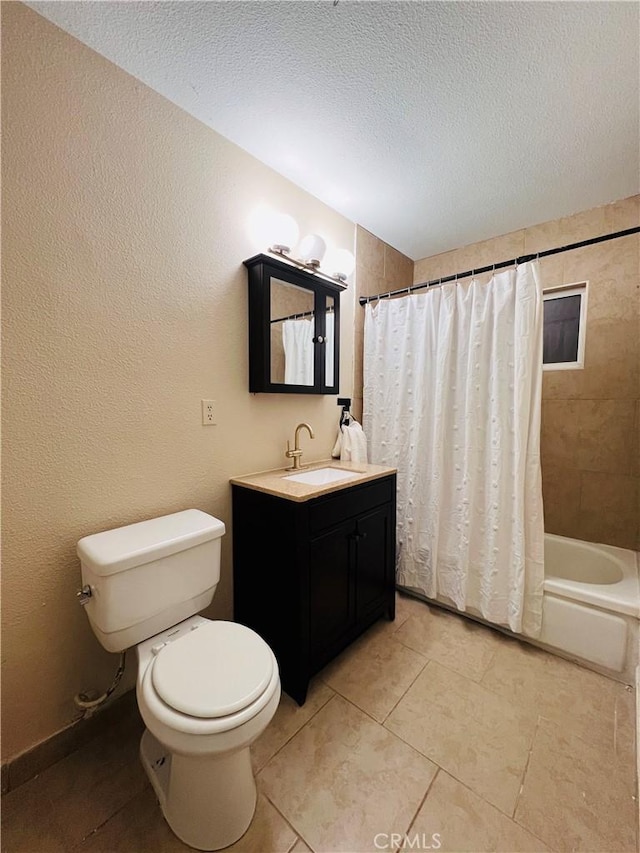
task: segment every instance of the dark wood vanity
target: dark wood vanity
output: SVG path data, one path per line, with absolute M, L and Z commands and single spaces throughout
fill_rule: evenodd
M 240 480 L 232 480 L 235 620 L 254 629 L 269 643 L 278 660 L 283 689 L 301 706 L 305 701 L 309 679 L 381 616 L 395 619 L 395 546 L 396 478 L 394 470 L 363 465 L 370 475 L 316 495 L 312 489 L 288 489 L 294 494 L 278 495 L 276 477 L 271 478 L 277 487 L 268 492 Z M 371 473 L 376 468 L 382 473 Z

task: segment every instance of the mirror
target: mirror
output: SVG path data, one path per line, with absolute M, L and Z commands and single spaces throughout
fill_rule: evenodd
M 250 391 L 289 393 L 338 393 L 339 353 L 339 295 L 344 286 L 323 279 L 317 275 L 265 255 L 259 255 L 244 262 L 249 271 L 249 345 Z
M 325 383 L 329 386 L 334 386 L 335 344 L 334 332 L 335 318 L 335 297 L 327 295 L 325 309 Z
M 270 284 L 271 365 L 270 376 L 272 383 L 313 386 L 314 382 L 314 346 L 315 329 L 314 296 L 312 292 L 272 276 Z

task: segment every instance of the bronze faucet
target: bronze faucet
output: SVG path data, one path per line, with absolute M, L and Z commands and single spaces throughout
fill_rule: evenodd
M 312 440 L 314 437 L 313 429 L 306 423 L 301 423 L 295 428 L 294 449 L 291 451 L 289 442 L 287 439 L 287 450 L 285 454 L 287 458 L 293 459 L 293 463 L 292 467 L 286 470 L 298 470 L 302 467 L 300 463 L 300 459 L 302 455 L 302 451 L 299 445 L 299 439 L 300 429 L 305 428 L 308 432 Z

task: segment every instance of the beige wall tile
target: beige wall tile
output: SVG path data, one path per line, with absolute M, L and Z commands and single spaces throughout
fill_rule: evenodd
M 639 395 L 640 379 L 640 337 L 638 333 L 638 319 L 632 315 L 626 318 L 617 320 L 604 319 L 594 321 L 588 324 L 585 346 L 585 371 L 575 371 L 582 374 L 582 396 L 598 399 L 604 398 L 637 399 Z
M 556 287 L 563 284 L 564 280 L 564 253 L 545 257 L 538 260 L 542 284 L 544 289 Z
M 421 261 L 417 261 L 414 267 L 414 283 L 433 280 L 440 277 L 454 274 L 461 269 L 457 266 L 459 258 L 458 250 L 452 250 Z
M 384 244 L 384 277 L 393 289 L 405 287 L 413 283 L 413 261 L 409 258 L 387 244 Z
M 367 269 L 372 275 L 382 277 L 384 276 L 384 242 L 359 225 L 356 228 L 356 252 L 358 263 Z
M 596 283 L 603 280 L 618 279 L 626 282 L 631 292 L 636 290 L 639 264 L 638 255 L 639 239 L 638 235 L 631 235 L 626 237 L 584 247 L 564 253 L 564 283 L 572 283 L 587 280 Z
M 579 468 L 578 459 L 580 435 L 579 401 L 562 399 L 556 400 L 543 400 L 542 413 L 541 446 L 541 459 L 544 466 L 559 468 Z
M 414 263 L 414 283 L 424 283 L 438 277 L 440 266 L 439 256 L 434 256 L 419 260 Z
M 635 401 L 631 400 L 544 400 L 543 405 L 541 455 L 544 467 L 615 473 L 638 473 L 638 462 L 635 451 Z
M 472 257 L 474 266 L 483 266 L 515 258 L 525 253 L 525 229 L 499 236 L 474 244 L 474 253 Z
M 586 400 L 578 401 L 578 416 L 580 420 L 580 436 L 578 462 L 582 471 L 594 471 L 637 475 L 639 461 L 635 452 L 635 414 L 636 404 L 634 400 Z
M 640 337 L 637 319 L 632 315 L 615 320 L 609 318 L 588 320 L 585 345 L 585 369 L 571 370 L 543 371 L 543 400 L 604 399 L 634 400 L 638 398 L 640 383 Z
M 365 266 L 358 261 L 356 269 L 357 291 L 359 296 L 366 296 L 375 294 L 381 292 L 384 288 L 384 278 L 373 273 Z
M 563 246 L 559 219 L 547 222 L 538 224 L 525 229 L 524 242 L 524 253 L 529 254 Z
M 550 463 L 544 463 L 542 469 L 543 506 L 544 514 L 544 527 L 546 532 L 573 538 L 579 538 L 581 478 L 581 472 L 575 469 L 555 467 Z
M 604 206 L 601 206 L 576 213 L 559 220 L 559 233 L 562 241 L 562 245 L 567 245 L 594 237 L 601 236 L 605 233 L 605 227 Z
M 609 544 L 624 548 L 632 549 L 636 547 L 638 535 L 638 477 L 596 472 L 583 472 L 582 477 L 580 525 L 582 539 Z
M 604 213 L 606 233 L 614 232 L 640 226 L 640 195 L 636 195 L 631 197 L 617 201 L 604 207 Z

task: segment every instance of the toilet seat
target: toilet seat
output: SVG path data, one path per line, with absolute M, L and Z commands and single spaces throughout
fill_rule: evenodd
M 201 625 L 176 641 L 169 643 L 157 654 L 152 674 L 153 686 L 157 694 L 168 706 L 181 713 L 208 719 L 228 716 L 249 706 L 263 694 L 270 682 L 273 671 L 273 657 L 267 644 L 253 631 L 237 623 L 225 621 L 212 621 Z
M 214 734 L 232 730 L 251 720 L 268 704 L 279 687 L 279 669 L 273 652 L 260 636 L 250 629 L 237 623 L 219 622 L 206 622 L 193 631 L 161 647 L 148 665 L 138 686 L 148 711 L 160 722 L 175 731 L 198 735 Z M 212 684 L 213 679 L 206 675 L 207 654 L 218 657 L 218 665 L 213 667 L 218 677 L 226 669 L 225 683 L 217 686 Z M 233 665 L 238 667 L 247 665 L 250 675 L 239 680 L 239 690 L 233 687 L 236 676 Z M 185 686 L 187 699 L 183 701 L 177 692 L 179 685 Z M 221 637 L 226 637 L 228 643 L 221 656 L 219 644 L 225 642 Z M 174 707 L 174 703 L 198 712 L 193 713 Z M 247 662 L 247 652 L 256 657 L 254 661 Z M 233 626 L 210 630 L 214 625 Z M 221 660 L 228 660 L 232 667 L 225 667 Z M 220 696 L 221 704 L 215 705 L 215 696 Z M 158 666 L 163 659 L 168 662 L 166 666 Z M 204 711 L 213 712 L 208 716 L 204 716 Z M 204 687 L 197 682 L 208 682 Z

